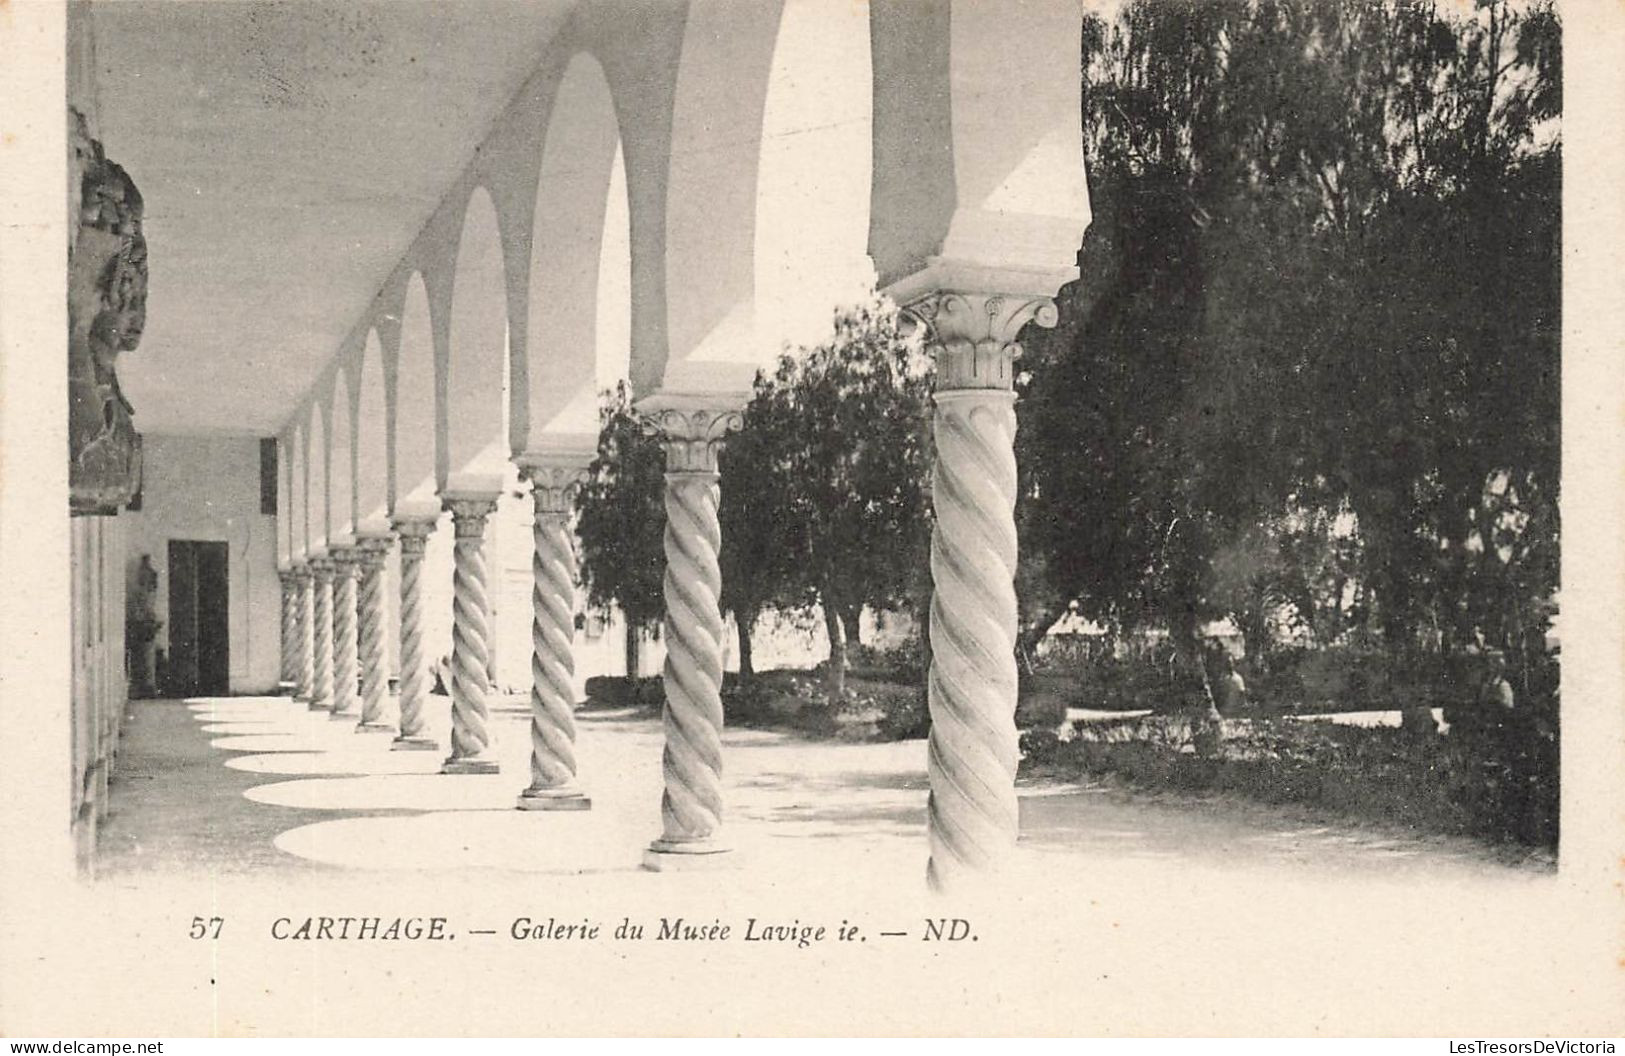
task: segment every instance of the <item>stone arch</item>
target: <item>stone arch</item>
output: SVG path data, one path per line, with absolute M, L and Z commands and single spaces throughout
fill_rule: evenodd
M 667 362 L 661 387 L 708 387 L 708 383 L 692 377 L 690 368 L 702 363 L 753 363 L 759 359 L 752 309 L 755 279 L 755 220 L 763 112 L 782 6 L 777 0 L 746 4 L 722 0 L 693 0 L 688 9 L 675 94 L 666 205 Z
M 289 475 L 289 519 L 286 527 L 289 555 L 292 560 L 302 560 L 307 553 L 309 544 L 308 499 L 308 450 L 306 444 L 306 432 L 302 425 L 295 424 L 289 434 L 291 438 L 286 457 Z
M 394 493 L 391 497 L 391 513 L 404 501 L 427 501 L 436 487 L 437 447 L 437 412 L 434 337 L 428 296 L 422 275 L 414 272 L 408 281 L 402 312 L 399 351 L 397 356 L 394 451 Z
M 344 369 L 334 371 L 329 399 L 328 434 L 329 446 L 327 536 L 330 545 L 347 540 L 354 532 L 355 518 L 353 405 L 349 375 Z
M 309 411 L 309 428 L 307 436 L 308 464 L 309 469 L 307 481 L 309 500 L 307 507 L 307 533 L 308 545 L 311 550 L 325 549 L 328 544 L 329 474 L 329 446 L 327 442 L 326 413 L 323 401 L 313 401 Z
M 290 433 L 282 432 L 274 437 L 276 452 L 276 495 L 275 554 L 279 568 L 285 567 L 293 557 L 292 524 L 292 474 Z
M 601 392 L 630 377 L 632 356 L 632 275 L 631 206 L 623 148 L 618 144 L 611 164 L 599 252 L 598 285 L 595 302 L 596 327 L 595 340 L 596 360 L 595 391 Z
M 579 52 L 567 65 L 556 93 L 543 143 L 531 243 L 528 342 L 527 398 L 520 402 L 526 421 L 518 423 L 516 448 L 534 448 L 544 433 L 592 433 L 596 431 L 596 395 L 605 369 L 624 378 L 630 349 L 630 250 L 625 175 L 618 124 L 609 85 L 596 58 Z
M 873 270 L 867 255 L 871 166 L 873 92 L 868 20 L 862 7 L 829 5 L 825 0 L 784 0 L 763 111 L 760 159 L 755 195 L 754 294 L 757 347 L 762 358 L 774 354 L 784 342 L 812 345 L 830 333 L 833 307 L 858 300 L 874 284 Z
M 389 502 L 390 453 L 388 439 L 387 399 L 382 349 L 377 331 L 370 329 L 361 354 L 355 427 L 356 444 L 355 459 L 356 472 L 355 487 L 356 526 L 368 530 L 387 530 Z
M 483 479 L 504 472 L 507 453 L 507 298 L 504 261 L 497 215 L 488 191 L 476 186 L 467 203 L 455 262 L 445 374 L 446 449 L 437 460 L 437 482 L 441 490 L 461 488 L 473 478 Z

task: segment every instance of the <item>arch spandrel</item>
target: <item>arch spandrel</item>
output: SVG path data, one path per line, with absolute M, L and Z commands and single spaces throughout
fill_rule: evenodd
M 436 468 L 439 490 L 460 488 L 462 481 L 502 474 L 508 454 L 506 422 L 507 340 L 507 291 L 501 239 L 494 207 L 484 187 L 475 187 L 467 205 L 455 263 L 444 385 L 446 450 L 444 462 Z
M 872 92 L 869 22 L 862 8 L 829 5 L 822 0 L 785 0 L 762 117 L 762 141 L 756 193 L 755 272 L 755 315 L 759 360 L 770 361 L 784 344 L 809 345 L 828 338 L 835 306 L 861 301 L 875 282 L 867 251 L 871 176 Z
M 308 489 L 307 478 L 308 452 L 305 439 L 306 435 L 302 426 L 296 424 L 289 433 L 290 440 L 285 452 L 288 468 L 290 492 L 289 497 L 289 523 L 285 526 L 290 559 L 302 561 L 308 549 Z
M 328 441 L 330 452 L 329 461 L 327 533 L 330 546 L 337 540 L 341 543 L 353 535 L 355 520 L 353 406 L 349 374 L 339 369 L 334 375 L 329 396 Z
M 329 467 L 330 451 L 327 438 L 324 403 L 319 401 L 310 406 L 307 447 L 309 472 L 307 482 L 308 506 L 307 537 L 310 550 L 323 550 L 328 546 L 329 502 Z
M 276 555 L 279 568 L 286 566 L 293 558 L 292 521 L 292 501 L 293 493 L 290 432 L 285 430 L 274 437 L 276 452 Z
M 423 277 L 415 272 L 408 281 L 401 314 L 400 343 L 396 360 L 394 453 L 395 483 L 389 506 L 392 514 L 401 501 L 424 501 L 433 494 L 436 484 L 437 448 L 437 412 L 435 342 L 429 302 Z
M 760 358 L 752 309 L 755 280 L 755 220 L 763 112 L 782 5 L 776 1 L 742 4 L 721 0 L 694 0 L 689 9 L 678 73 L 666 197 L 666 305 L 668 361 L 661 386 L 668 387 L 680 378 L 697 384 L 697 364 L 752 364 Z M 748 382 L 750 370 L 728 372 Z
M 389 509 L 388 482 L 390 478 L 386 383 L 382 348 L 377 331 L 369 331 L 360 362 L 355 426 L 356 444 L 355 510 L 358 529 L 381 530 L 387 528 Z
M 613 99 L 602 69 L 592 56 L 580 52 L 570 60 L 561 79 L 546 129 L 538 181 L 530 272 L 526 417 L 516 451 L 538 445 L 544 433 L 594 433 L 600 358 L 626 360 L 629 337 L 630 254 L 624 169 L 620 166 L 620 136 Z M 612 347 L 600 349 L 601 339 Z

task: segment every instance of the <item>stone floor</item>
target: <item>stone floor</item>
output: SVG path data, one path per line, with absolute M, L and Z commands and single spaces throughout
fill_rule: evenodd
M 338 870 L 485 871 L 575 874 L 634 871 L 659 822 L 661 733 L 658 721 L 632 711 L 587 709 L 580 716 L 579 769 L 594 806 L 587 812 L 525 812 L 514 809 L 516 793 L 528 783 L 527 699 L 501 697 L 493 709 L 493 730 L 502 773 L 488 776 L 439 775 L 443 752 L 391 752 L 389 734 L 356 732 L 354 719 L 337 720 L 284 697 L 243 697 L 133 702 L 98 868 L 103 877 L 138 871 L 281 874 Z M 1022 851 L 1029 867 L 1047 872 L 1110 861 L 1157 861 L 1390 875 L 1409 868 L 1476 876 L 1497 870 L 1487 849 L 1470 842 L 1310 821 L 1289 813 L 1242 803 L 1131 795 L 1077 784 L 1024 784 L 1021 789 Z M 845 862 L 868 873 L 896 870 L 893 880 L 917 880 L 923 862 L 926 783 L 923 741 L 876 744 L 817 743 L 758 729 L 725 732 L 728 825 L 738 861 L 757 873 L 799 875 L 809 854 L 824 863 Z M 432 732 L 445 745 L 450 700 L 431 696 Z
M 1569 886 L 1546 870 L 1508 867 L 1474 844 L 1320 822 L 1238 802 L 1135 796 L 1061 783 L 1021 787 L 1022 842 L 995 892 L 938 899 L 924 889 L 925 744 L 813 743 L 757 729 L 727 731 L 725 783 L 735 868 L 709 873 L 650 873 L 638 868 L 642 850 L 658 831 L 660 724 L 638 713 L 588 710 L 580 715 L 579 767 L 594 809 L 570 814 L 517 811 L 514 799 L 527 782 L 526 701 L 508 697 L 493 709 L 500 775 L 439 776 L 440 752 L 390 752 L 388 735 L 363 733 L 282 697 L 133 702 L 96 876 L 39 925 L 51 934 L 31 987 L 41 1005 L 17 1014 L 38 1033 L 297 1035 L 847 1034 L 1448 1034 L 1459 1037 L 1614 1031 L 1620 990 L 1609 932 L 1595 926 L 1601 892 Z M 314 915 L 447 917 L 455 942 L 283 942 L 277 929 Z M 861 928 L 858 941 L 810 944 L 738 941 L 749 922 Z M 599 922 L 592 942 L 519 940 L 516 921 Z M 663 918 L 732 926 L 729 941 L 681 944 L 653 938 Z M 959 943 L 925 941 L 927 921 L 964 918 L 970 933 Z M 444 742 L 449 701 L 433 697 L 434 732 Z M 613 936 L 619 923 L 641 922 L 649 933 L 634 943 Z M 219 920 L 220 934 L 194 940 L 199 920 Z M 1553 1008 L 1587 1013 L 1554 1021 Z

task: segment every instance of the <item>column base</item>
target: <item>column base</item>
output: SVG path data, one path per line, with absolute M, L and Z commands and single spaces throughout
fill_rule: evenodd
M 459 758 L 453 757 L 445 760 L 441 770 L 441 774 L 466 775 L 477 775 L 496 774 L 500 772 L 499 763 L 494 759 L 474 757 L 470 758 Z
M 409 737 L 405 736 L 398 736 L 392 741 L 391 750 L 398 751 L 437 751 L 439 747 L 438 741 L 432 738 L 416 736 Z
M 335 708 L 331 714 L 331 718 L 335 720 L 355 720 L 359 719 L 359 710 L 354 709 L 350 710 L 342 711 Z
M 739 867 L 739 860 L 732 847 L 714 839 L 691 841 L 671 841 L 657 838 L 643 854 L 642 866 L 645 870 L 659 872 L 725 870 Z
M 396 728 L 392 723 L 373 721 L 375 722 L 360 722 L 356 727 L 356 732 L 376 733 L 381 732 L 394 733 Z
M 308 709 L 311 711 L 332 711 L 331 704 L 315 698 L 308 699 Z
M 591 810 L 591 799 L 578 788 L 571 786 L 560 786 L 551 788 L 528 788 L 521 792 L 517 802 L 517 809 L 529 811 L 550 811 Z
M 291 697 L 295 695 L 296 686 L 295 683 L 287 681 L 279 681 L 277 689 L 277 695 Z

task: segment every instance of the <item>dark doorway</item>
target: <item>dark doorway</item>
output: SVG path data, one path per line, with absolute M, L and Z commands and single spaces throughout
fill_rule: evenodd
M 169 654 L 167 668 L 167 691 L 172 696 L 223 695 L 229 692 L 228 553 L 226 542 L 169 541 Z

